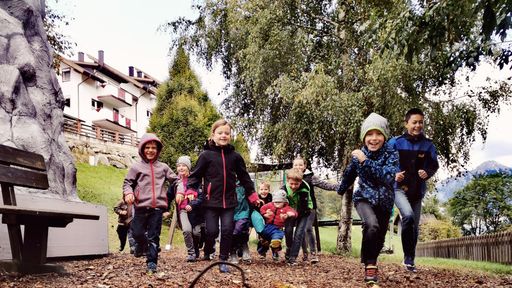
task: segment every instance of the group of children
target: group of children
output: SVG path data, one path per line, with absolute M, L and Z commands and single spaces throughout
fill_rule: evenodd
M 386 119 L 374 112 L 362 123 L 360 136 L 364 147 L 352 151 L 352 159 L 345 171 L 340 184 L 324 182 L 307 170 L 305 159 L 295 158 L 292 169 L 286 171 L 286 183 L 278 190 L 271 192 L 269 183 L 261 183 L 258 194 L 246 169 L 244 160 L 231 144 L 232 127 L 225 119 L 218 120 L 212 125 L 210 137 L 193 170 L 189 157 L 185 156 L 179 158 L 176 165 L 177 175 L 164 163 L 157 161 L 163 145 L 156 135 L 148 133 L 142 137 L 139 146 L 140 161 L 130 168 L 123 185 L 124 203 L 134 206 L 131 228 L 134 241 L 134 256 L 139 257 L 145 252 L 148 273 L 154 273 L 157 268 L 160 230 L 163 216 L 168 212 L 170 200 L 176 202 L 187 251 L 187 261 L 198 260 L 202 230 L 204 235 L 203 259 L 210 260 L 214 258 L 216 241 L 220 232 L 219 267 L 221 272 L 228 273 L 227 260 L 237 264 L 239 256 L 244 261 L 250 262 L 248 243 L 250 227 L 253 226 L 260 239 L 257 250 L 262 259 L 271 249 L 273 259 L 278 260 L 284 237 L 286 241 L 285 260 L 290 265 L 296 265 L 300 249 L 303 249 L 304 260 L 318 262 L 315 239 L 312 228 L 316 215 L 315 186 L 328 190 L 336 190 L 341 195 L 349 189 L 358 177 L 358 185 L 353 194 L 354 205 L 363 222 L 363 237 L 361 251 L 361 261 L 365 266 L 365 282 L 376 283 L 378 278 L 377 258 L 382 248 L 392 208 L 395 203 L 402 214 L 402 241 L 404 248 L 404 264 L 408 271 L 416 272 L 414 251 L 418 237 L 419 216 L 421 212 L 421 201 L 426 189 L 425 181 L 435 173 L 438 167 L 436 152 L 432 142 L 423 135 L 423 112 L 418 109 L 412 109 L 406 113 L 405 122 L 406 134 L 389 140 L 389 132 Z M 167 194 L 164 187 L 165 179 L 171 183 Z

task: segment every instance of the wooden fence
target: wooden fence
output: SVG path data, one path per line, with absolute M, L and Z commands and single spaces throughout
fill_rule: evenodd
M 98 127 L 94 125 L 87 125 L 82 122 L 84 121 L 69 118 L 65 116 L 64 121 L 64 131 L 67 132 L 107 142 L 126 145 L 134 146 L 138 145 L 140 139 L 133 134 L 124 134 L 114 131 Z
M 429 242 L 418 243 L 416 251 L 416 256 L 429 257 L 450 258 L 492 262 L 507 264 L 512 264 L 512 231 L 504 232 L 478 236 L 470 236 L 459 238 L 433 241 Z

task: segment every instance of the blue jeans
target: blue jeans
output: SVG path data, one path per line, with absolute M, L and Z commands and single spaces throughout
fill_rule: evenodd
M 291 260 L 295 261 L 299 253 L 302 243 L 304 239 L 306 226 L 308 217 L 308 215 L 304 215 L 299 217 L 296 219 L 291 219 L 285 222 L 285 232 L 287 251 L 286 249 L 286 254 L 289 258 Z
M 315 234 L 313 230 L 313 225 L 316 218 L 316 210 L 312 209 L 309 216 L 308 215 L 305 231 L 305 236 L 303 241 L 302 246 L 303 253 L 307 254 L 308 252 L 308 247 L 309 245 L 310 252 L 315 254 L 316 250 L 316 241 Z
M 133 219 L 131 223 L 132 235 L 137 244 L 136 245 L 136 249 L 144 250 L 144 247 L 147 247 L 146 260 L 147 264 L 151 262 L 157 264 L 158 258 L 158 252 L 160 237 L 163 210 L 158 208 L 136 208 Z
M 404 261 L 408 264 L 414 264 L 416 244 L 417 244 L 419 231 L 419 224 L 421 212 L 421 199 L 415 201 L 411 203 L 408 199 L 404 191 L 400 189 L 395 189 L 395 204 L 400 211 L 401 219 L 401 238 L 404 254 Z
M 362 227 L 363 231 L 362 235 L 361 254 L 361 262 L 366 265 L 371 264 L 376 264 L 378 256 L 384 244 L 386 234 L 390 216 L 392 211 L 383 210 L 381 206 L 373 206 L 367 202 L 361 201 L 355 204 L 355 207 L 362 221 Z
M 281 240 L 284 238 L 285 234 L 282 228 L 280 228 L 273 224 L 266 224 L 264 229 L 260 234 L 261 237 L 266 240 L 269 241 L 277 239 L 277 240 Z M 258 245 L 258 253 L 262 255 L 265 255 L 269 248 L 269 246 Z

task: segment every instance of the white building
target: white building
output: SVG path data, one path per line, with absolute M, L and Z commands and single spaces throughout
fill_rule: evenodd
M 156 89 L 160 82 L 142 71 L 132 66 L 128 67 L 128 74 L 125 74 L 106 64 L 103 50 L 99 50 L 96 58 L 87 54 L 88 59 L 84 59 L 84 53 L 78 52 L 78 61 L 61 58 L 59 81 L 65 100 L 64 114 L 66 118 L 66 123 L 72 126 L 73 120 L 77 125 L 77 133 L 113 141 L 121 139 L 127 139 L 134 136 L 140 138 L 146 131 L 149 125 L 149 120 L 153 109 L 156 105 Z

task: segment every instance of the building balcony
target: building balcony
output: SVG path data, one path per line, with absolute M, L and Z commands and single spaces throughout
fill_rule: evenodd
M 118 112 L 114 110 L 114 111 L 104 108 L 103 108 L 95 114 L 93 117 L 92 123 L 96 126 L 124 134 L 136 133 L 137 123 L 133 120 L 126 117 Z
M 107 86 L 100 93 L 106 93 L 98 96 L 97 97 L 98 100 L 111 106 L 115 108 L 121 108 L 128 107 L 132 106 L 132 99 L 131 94 L 126 93 L 125 90 L 111 86 Z

